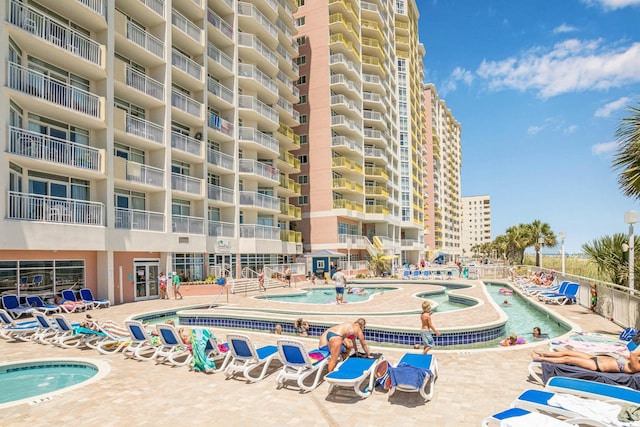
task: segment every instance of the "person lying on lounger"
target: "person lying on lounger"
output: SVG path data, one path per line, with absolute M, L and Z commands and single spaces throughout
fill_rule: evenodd
M 599 372 L 622 373 L 634 374 L 640 372 L 640 349 L 630 352 L 628 357 L 620 355 L 614 356 L 595 356 L 592 354 L 571 350 L 555 351 L 550 352 L 534 351 L 531 357 L 536 361 L 547 362 L 561 364 L 568 364 Z
M 366 320 L 363 318 L 359 318 L 354 323 L 348 322 L 336 325 L 329 328 L 320 336 L 319 347 L 327 347 L 330 353 L 330 359 L 328 365 L 328 372 L 332 372 L 337 364 L 339 356 L 342 354 L 344 360 L 349 354 L 351 349 L 350 346 L 357 352 L 356 337 L 360 342 L 368 358 L 370 354 L 369 348 L 365 341 L 363 331 L 366 325 Z

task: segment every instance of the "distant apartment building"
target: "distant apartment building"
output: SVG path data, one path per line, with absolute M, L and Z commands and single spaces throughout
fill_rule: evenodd
M 462 197 L 462 236 L 461 245 L 463 254 L 470 257 L 473 253 L 472 247 L 492 242 L 491 233 L 491 207 L 489 195 L 482 195 L 478 196 L 468 196 Z
M 348 254 L 351 260 L 362 260 L 373 254 L 383 253 L 391 259 L 415 263 L 424 256 L 424 214 L 422 145 L 424 129 L 424 105 L 422 101 L 423 59 L 425 51 L 418 37 L 418 11 L 414 0 L 338 0 L 298 0 L 298 9 L 295 14 L 297 30 L 300 101 L 298 105 L 300 124 L 295 130 L 300 139 L 300 149 L 296 152 L 301 171 L 296 177 L 302 191 L 297 204 L 302 210 L 302 221 L 298 222 L 297 230 L 302 232 L 305 252 L 332 250 Z
M 460 173 L 462 160 L 461 147 L 461 125 L 455 118 L 451 110 L 447 107 L 446 102 L 439 97 L 434 84 L 425 84 L 424 97 L 426 108 L 425 127 L 426 131 L 425 144 L 425 169 L 424 192 L 430 203 L 425 206 L 426 228 L 425 241 L 429 248 L 430 259 L 443 255 L 451 257 L 462 255 L 461 236 L 462 219 L 461 190 L 461 177 Z
M 300 155 L 301 138 L 292 130 L 313 117 L 306 113 L 303 119 L 293 105 L 323 106 L 325 133 L 304 135 L 325 143 L 305 156 L 318 159 L 316 184 L 341 197 L 325 202 L 321 191 L 306 195 L 319 209 L 306 217 L 322 218 L 335 211 L 346 216 L 349 233 L 360 230 L 363 222 L 388 236 L 385 205 L 393 211 L 391 228 L 399 236 L 405 228 L 400 216 L 399 163 L 396 135 L 398 123 L 396 46 L 388 46 L 397 26 L 389 2 L 374 1 L 361 9 L 357 1 L 331 2 L 331 12 L 345 18 L 329 24 L 341 41 L 336 42 L 324 27 L 325 66 L 303 76 L 328 91 L 326 96 L 299 96 L 298 47 L 294 17 L 298 1 L 286 0 L 7 0 L 0 9 L 2 51 L 0 125 L 4 136 L 0 143 L 0 292 L 51 292 L 86 286 L 117 303 L 158 297 L 157 273 L 175 271 L 188 280 L 201 280 L 210 274 L 240 276 L 240 269 L 293 261 L 302 251 L 302 233 L 294 226 L 303 216 L 294 202 L 301 198 Z M 338 220 L 309 238 L 336 242 Z M 417 44 L 415 22 L 402 16 L 403 35 Z M 377 26 L 371 30 L 354 17 L 354 7 Z M 381 18 L 367 7 L 385 8 Z M 415 45 L 407 45 L 404 55 L 417 52 Z M 365 144 L 361 131 L 366 130 L 373 139 Z M 339 108 L 330 116 L 329 100 Z M 365 214 L 365 203 L 378 213 Z M 365 147 L 374 151 L 365 162 Z M 336 97 L 329 97 L 329 80 Z M 388 186 L 392 203 L 386 204 Z M 327 1 L 307 1 L 326 6 Z

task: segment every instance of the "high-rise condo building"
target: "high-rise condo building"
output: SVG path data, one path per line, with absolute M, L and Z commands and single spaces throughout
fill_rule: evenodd
M 301 197 L 300 184 L 291 177 L 301 171 L 299 158 L 292 154 L 302 143 L 293 130 L 303 119 L 293 107 L 301 101 L 295 82 L 299 80 L 295 21 L 296 0 L 6 0 L 0 10 L 0 42 L 2 46 L 0 125 L 4 136 L 0 143 L 0 290 L 45 293 L 86 286 L 117 303 L 158 297 L 157 276 L 160 271 L 181 274 L 185 280 L 200 280 L 212 274 L 240 276 L 241 268 L 289 262 L 302 252 L 302 233 L 294 225 L 302 218 L 301 209 L 292 202 Z M 344 39 L 335 54 L 353 58 L 339 63 L 345 71 L 320 69 L 305 73 L 310 82 L 342 78 L 346 89 L 357 91 L 331 119 L 345 138 L 344 150 L 357 143 L 349 163 L 339 164 L 341 151 L 335 152 L 336 172 L 365 166 L 361 132 L 363 123 L 352 117 L 352 110 L 371 111 L 370 121 L 388 124 L 389 141 L 396 131 L 396 100 L 380 96 L 378 112 L 362 105 L 363 82 L 360 67 L 360 25 L 343 5 L 341 12 L 359 31 L 351 36 L 346 27 L 337 36 L 348 37 L 357 50 Z M 322 185 L 342 183 L 343 203 L 354 201 L 364 213 L 363 179 L 332 180 L 328 172 Z M 393 39 L 393 13 L 376 20 L 385 38 L 368 50 L 392 51 L 387 42 Z M 395 56 L 384 62 L 376 55 L 382 72 L 395 74 Z M 381 144 L 397 175 L 397 149 Z M 384 81 L 373 86 L 395 96 L 397 88 Z M 321 217 L 335 208 L 331 206 L 317 213 Z M 325 156 L 326 167 L 332 169 L 331 156 Z M 394 221 L 394 229 L 400 234 L 402 223 Z M 394 216 L 399 218 L 399 205 L 393 204 Z M 335 238 L 335 226 L 325 232 Z M 371 167 L 382 174 L 383 166 Z M 357 73 L 348 68 L 357 63 Z M 386 178 L 374 190 L 383 188 Z
M 462 213 L 460 172 L 461 166 L 461 126 L 447 106 L 445 101 L 440 98 L 433 84 L 426 84 L 424 94 L 426 109 L 426 135 L 427 147 L 431 144 L 432 152 L 426 155 L 427 162 L 425 182 L 425 192 L 429 197 L 430 204 L 426 207 L 427 227 L 426 243 L 429 247 L 432 260 L 442 256 L 449 258 L 462 255 L 461 240 L 461 217 Z
M 478 247 L 484 244 L 492 242 L 491 233 L 491 216 L 490 195 L 480 195 L 478 196 L 468 196 L 462 197 L 462 232 L 461 247 L 464 255 L 471 256 L 474 252 L 474 247 Z
M 300 125 L 295 129 L 300 138 L 300 148 L 297 153 L 301 170 L 297 177 L 302 193 L 298 200 L 303 215 L 297 229 L 303 233 L 305 251 L 333 250 L 348 254 L 350 261 L 362 260 L 376 254 L 404 262 L 418 262 L 425 254 L 424 237 L 423 160 L 424 106 L 422 101 L 423 59 L 425 51 L 418 37 L 418 11 L 414 0 L 298 0 L 298 9 L 295 15 L 297 28 L 300 102 L 297 109 L 300 113 Z

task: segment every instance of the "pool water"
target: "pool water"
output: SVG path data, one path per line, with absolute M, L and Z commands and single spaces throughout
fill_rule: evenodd
M 323 288 L 303 289 L 305 293 L 282 295 L 264 295 L 255 298 L 282 302 L 312 304 L 335 304 L 335 288 Z M 355 287 L 352 289 L 363 289 L 367 293 L 362 294 L 345 292 L 344 299 L 346 303 L 353 303 L 366 301 L 374 295 L 398 289 L 393 287 Z
M 6 403 L 57 391 L 86 381 L 95 376 L 98 372 L 97 368 L 89 364 L 55 362 L 51 363 L 38 362 L 31 364 L 20 364 L 8 365 L 0 367 L 0 390 L 4 390 L 0 395 L 0 404 Z
M 451 301 L 449 300 L 448 291 L 447 292 L 435 293 L 424 293 L 415 295 L 420 298 L 426 299 L 432 302 L 435 306 L 433 310 L 435 312 L 445 312 L 457 310 L 465 308 L 476 304 L 471 303 L 469 304 Z

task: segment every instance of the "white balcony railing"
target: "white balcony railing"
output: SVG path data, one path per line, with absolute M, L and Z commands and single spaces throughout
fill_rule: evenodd
M 246 173 L 258 175 L 272 180 L 279 183 L 279 170 L 273 166 L 262 163 L 256 160 L 250 159 L 240 159 L 239 164 L 239 173 Z
M 128 160 L 126 160 L 126 166 L 125 177 L 127 181 L 139 183 L 159 187 L 163 187 L 164 182 L 164 170 L 147 165 Z
M 207 162 L 212 165 L 218 166 L 225 169 L 232 171 L 234 168 L 234 160 L 232 156 L 226 154 L 216 150 L 209 148 L 207 151 Z
M 203 180 L 199 178 L 192 177 L 175 173 L 172 173 L 171 178 L 172 188 L 173 190 L 185 192 L 193 194 L 202 194 L 202 186 Z
M 224 35 L 231 39 L 233 38 L 233 27 L 225 21 L 212 10 L 208 8 L 207 11 L 207 18 L 208 22 L 212 24 L 216 28 L 221 31 Z
M 259 69 L 253 65 L 249 64 L 242 64 L 242 63 L 238 65 L 238 77 L 252 78 L 265 88 L 273 93 L 277 95 L 278 93 L 278 87 L 276 83 Z
M 164 4 L 165 4 L 164 0 L 140 0 L 142 3 L 155 12 L 159 15 L 163 17 L 165 16 L 165 12 L 164 11 L 165 9 Z
M 202 79 L 202 75 L 203 67 L 195 61 L 191 59 L 185 55 L 173 48 L 172 53 L 172 65 L 183 71 L 196 79 L 200 81 Z
M 89 37 L 76 31 L 67 25 L 56 20 L 29 6 L 15 0 L 11 0 L 10 9 L 8 18 L 9 22 L 25 30 L 34 35 L 95 64 L 102 66 L 102 57 L 100 44 L 94 41 Z
M 106 0 L 105 1 L 101 0 L 78 0 L 80 3 L 86 6 L 102 16 L 106 16 Z
M 160 213 L 140 210 L 120 208 L 115 207 L 115 228 L 148 231 L 156 231 L 160 232 L 164 231 L 164 214 Z
M 171 132 L 171 147 L 198 156 L 202 156 L 202 142 L 194 138 L 181 134 L 177 132 Z
M 259 55 L 263 57 L 271 63 L 274 67 L 278 67 L 278 60 L 276 54 L 269 48 L 265 45 L 255 36 L 251 34 L 240 32 L 238 36 L 238 45 L 240 46 L 253 48 Z
M 22 92 L 37 98 L 48 101 L 69 109 L 94 117 L 99 118 L 101 114 L 101 102 L 100 97 L 86 91 L 67 84 L 43 74 L 29 69 L 20 65 L 10 62 L 9 65 L 8 87 Z
M 239 127 L 239 140 L 244 141 L 250 141 L 262 146 L 276 153 L 279 153 L 279 141 L 275 138 L 268 135 L 256 129 L 248 127 Z
M 233 91 L 210 77 L 208 77 L 207 82 L 207 88 L 209 92 L 231 104 L 233 103 Z
M 177 215 L 172 215 L 172 231 L 176 233 L 197 234 L 204 234 L 204 221 L 202 218 L 196 217 Z
M 233 136 L 234 127 L 232 123 L 222 118 L 216 114 L 211 113 L 208 118 L 208 126 L 221 132 L 229 136 Z
M 234 202 L 234 190 L 230 189 L 216 185 L 209 184 L 207 189 L 207 193 L 208 199 L 233 204 Z
M 150 77 L 139 71 L 134 69 L 127 65 L 126 76 L 126 84 L 131 87 L 157 99 L 163 100 L 164 84 Z
M 172 11 L 172 24 L 180 30 L 196 41 L 201 44 L 203 31 L 196 25 L 188 19 L 174 9 Z
M 171 100 L 171 105 L 187 113 L 196 117 L 201 118 L 202 116 L 202 104 L 198 102 L 186 95 L 173 89 Z
M 151 34 L 141 27 L 131 21 L 127 21 L 127 33 L 126 37 L 134 43 L 160 58 L 164 59 L 164 42 Z
M 8 205 L 7 218 L 10 219 L 34 221 L 41 221 L 55 223 L 64 223 L 78 225 L 96 225 L 100 226 L 104 225 L 104 205 L 101 203 L 74 199 L 54 197 L 35 194 L 24 193 L 8 191 Z
M 163 127 L 144 119 L 132 115 L 128 113 L 126 115 L 126 127 L 125 131 L 130 134 L 162 144 L 164 140 L 164 131 Z
M 9 127 L 9 152 L 27 157 L 89 170 L 100 171 L 102 160 L 101 152 L 95 148 L 70 141 L 34 132 L 28 131 L 13 127 Z
M 252 4 L 244 2 L 238 2 L 237 8 L 238 12 L 238 15 L 245 16 L 249 16 L 256 20 L 259 26 L 269 33 L 274 39 L 278 40 L 278 33 L 276 27 L 272 24 L 270 20 Z
M 269 120 L 274 122 L 279 123 L 279 116 L 278 112 L 255 97 L 247 95 L 240 95 L 238 104 L 239 108 L 249 109 L 254 111 Z
M 280 240 L 280 228 L 271 226 L 242 224 L 240 226 L 240 238 L 249 238 L 271 240 Z
M 233 69 L 233 60 L 227 55 L 221 51 L 215 46 L 209 43 L 207 47 L 207 55 L 215 62 L 219 64 L 226 69 L 231 72 Z
M 208 221 L 208 235 L 214 237 L 226 237 L 233 238 L 235 233 L 235 225 L 232 223 L 217 221 Z
M 361 154 L 363 153 L 363 143 L 348 138 L 344 136 L 333 136 L 332 139 L 332 147 L 344 146 L 348 148 Z
M 267 209 L 269 210 L 278 211 L 280 210 L 280 200 L 279 198 L 251 191 L 241 191 L 239 197 L 240 197 L 239 204 L 242 206 L 249 206 Z

